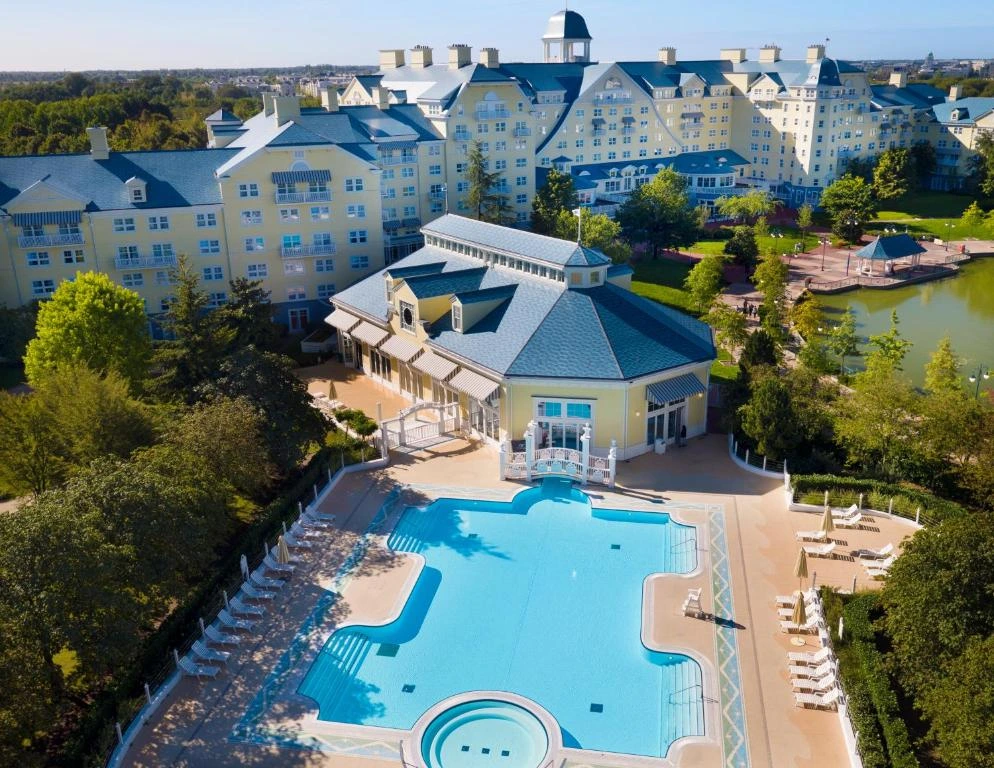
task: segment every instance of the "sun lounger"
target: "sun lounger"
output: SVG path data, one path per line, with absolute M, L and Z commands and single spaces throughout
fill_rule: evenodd
M 807 615 L 809 619 L 814 618 L 821 618 L 821 610 L 819 605 L 817 604 L 806 603 Z M 780 607 L 778 610 L 778 615 L 785 620 L 790 620 L 795 610 L 791 607 Z
M 283 588 L 286 584 L 286 580 L 271 578 L 264 575 L 266 570 L 265 566 L 260 565 L 250 576 L 249 580 L 253 586 L 263 589 L 273 591 L 277 591 Z
M 273 600 L 275 596 L 274 592 L 263 590 L 257 588 L 249 582 L 244 582 L 241 587 L 240 593 L 245 596 L 246 599 L 265 601 Z
M 823 695 L 812 693 L 795 693 L 795 706 L 825 709 L 836 709 L 838 700 L 841 694 L 839 688 L 835 688 Z
M 879 559 L 859 558 L 861 563 L 867 568 L 874 568 L 887 569 L 896 561 L 896 556 L 891 554 L 881 560 Z
M 865 566 L 866 575 L 872 579 L 885 579 L 889 574 L 889 567 L 875 567 Z
M 850 507 L 843 511 L 833 511 L 832 514 L 835 521 L 837 523 L 839 519 L 851 518 L 859 514 L 859 508 L 857 504 L 852 504 Z
M 289 549 L 313 549 L 313 542 L 298 537 L 298 535 L 295 529 L 292 529 L 283 537 Z
M 220 670 L 217 666 L 203 665 L 195 662 L 184 656 L 179 659 L 179 668 L 183 675 L 189 677 L 195 677 L 199 679 L 212 679 L 216 678 Z
M 832 541 L 821 545 L 804 545 L 803 549 L 808 556 L 817 557 L 834 557 L 834 551 L 837 545 L 836 542 Z
M 263 560 L 263 564 L 267 570 L 275 572 L 282 575 L 291 575 L 295 570 L 295 566 L 288 563 L 281 563 L 277 562 L 272 552 L 268 553 Z
M 810 531 L 797 531 L 795 535 L 798 541 L 813 541 L 818 542 L 825 541 L 828 535 L 825 531 L 819 530 L 814 530 Z
M 298 518 L 297 523 L 306 528 L 321 530 L 329 530 L 333 528 L 333 524 L 324 520 L 320 520 L 306 513 L 304 513 Z
M 191 649 L 194 655 L 206 663 L 216 663 L 225 664 L 230 657 L 230 652 L 214 649 L 209 647 L 200 640 L 194 642 Z
M 327 523 L 334 523 L 337 519 L 337 515 L 329 513 L 325 513 L 313 509 L 305 512 L 304 515 L 314 520 Z
M 834 664 L 830 661 L 826 661 L 815 667 L 804 665 L 790 665 L 788 670 L 791 678 L 812 678 L 819 679 L 834 673 Z
M 837 682 L 834 674 L 830 674 L 820 679 L 792 679 L 792 685 L 795 691 L 813 692 L 824 693 L 836 688 Z
M 775 598 L 778 606 L 794 607 L 796 600 L 796 592 L 789 595 L 779 595 Z M 816 601 L 816 593 L 812 590 L 808 590 L 803 593 L 806 605 L 809 605 Z
M 862 549 L 852 552 L 853 556 L 861 560 L 868 560 L 877 561 L 886 559 L 893 553 L 894 547 L 893 543 L 889 543 L 878 550 L 870 549 Z
M 292 524 L 289 534 L 298 538 L 316 539 L 322 536 L 329 529 L 307 528 L 301 524 L 299 519 Z
M 838 518 L 834 518 L 834 525 L 839 528 L 861 528 L 863 516 L 858 513 L 852 517 Z
M 221 609 L 218 614 L 218 619 L 223 626 L 229 629 L 235 629 L 248 632 L 252 632 L 258 622 L 251 620 L 237 617 L 225 609 Z
M 816 667 L 833 658 L 832 650 L 829 646 L 825 646 L 814 652 L 788 652 L 788 659 L 791 664 L 812 666 Z
M 803 625 L 798 625 L 791 621 L 780 621 L 780 628 L 781 632 L 792 634 L 812 634 L 817 632 L 820 620 L 820 618 L 814 619 Z
M 261 617 L 265 614 L 265 610 L 259 606 L 249 605 L 245 603 L 236 596 L 229 601 L 229 609 L 233 615 L 240 616 Z
M 236 646 L 240 644 L 241 638 L 236 635 L 223 632 L 213 625 L 206 625 L 204 632 L 205 642 L 209 645 Z

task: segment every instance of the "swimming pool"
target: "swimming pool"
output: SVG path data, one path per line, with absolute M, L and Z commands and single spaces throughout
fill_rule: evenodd
M 481 690 L 507 691 L 533 700 L 550 712 L 561 728 L 564 747 L 662 757 L 675 739 L 704 733 L 701 667 L 688 656 L 648 651 L 641 643 L 642 587 L 646 575 L 658 572 L 687 573 L 697 565 L 696 528 L 672 522 L 668 514 L 592 509 L 586 496 L 564 481 L 551 479 L 519 494 L 509 503 L 443 498 L 424 508 L 407 508 L 388 541 L 392 549 L 421 553 L 426 564 L 398 620 L 381 627 L 350 627 L 333 633 L 297 690 L 317 702 L 321 720 L 408 729 L 433 705 L 459 693 Z

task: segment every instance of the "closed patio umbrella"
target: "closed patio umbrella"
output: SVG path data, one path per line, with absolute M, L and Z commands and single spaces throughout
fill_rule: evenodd
M 795 565 L 794 574 L 799 580 L 799 590 L 800 588 L 800 583 L 804 580 L 808 578 L 808 573 L 806 553 L 803 548 L 801 548 Z
M 290 554 L 288 546 L 282 534 L 278 539 L 276 547 L 276 561 L 282 564 L 288 564 L 290 561 Z
M 240 566 L 242 575 L 245 580 L 249 580 L 249 569 L 246 555 L 242 554 L 240 558 Z
M 793 623 L 799 625 L 803 625 L 807 623 L 806 607 L 803 593 L 799 590 L 797 594 L 797 598 L 795 602 L 792 618 Z
M 820 529 L 827 534 L 831 533 L 835 530 L 833 517 L 830 506 L 825 506 Z

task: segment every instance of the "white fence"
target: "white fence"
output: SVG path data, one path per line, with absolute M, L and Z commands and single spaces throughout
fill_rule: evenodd
M 421 445 L 447 435 L 452 435 L 460 431 L 460 416 L 458 403 L 419 403 L 399 412 L 398 417 L 381 422 L 381 435 L 385 445 L 391 448 Z M 417 416 L 424 412 L 430 413 L 435 419 L 422 421 Z
M 592 482 L 614 487 L 616 474 L 617 446 L 613 439 L 607 456 L 595 456 L 590 454 L 591 426 L 585 425 L 580 440 L 581 450 L 562 447 L 534 448 L 536 423 L 532 421 L 528 425 L 525 435 L 525 451 L 511 452 L 505 442 L 500 445 L 500 478 L 525 480 L 553 476 L 565 476 L 584 484 Z
M 728 444 L 729 454 L 733 461 L 743 469 L 752 473 L 766 477 L 779 479 L 786 476 L 786 460 L 782 461 L 772 459 L 752 452 L 747 448 L 740 446 L 731 431 L 728 436 Z

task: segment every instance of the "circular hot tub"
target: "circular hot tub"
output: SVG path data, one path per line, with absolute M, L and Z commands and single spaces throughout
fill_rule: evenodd
M 428 768 L 496 768 L 503 765 L 509 768 L 538 768 L 549 751 L 549 736 L 541 720 L 528 710 L 508 701 L 481 699 L 456 704 L 437 715 L 427 726 L 421 740 L 422 759 Z

